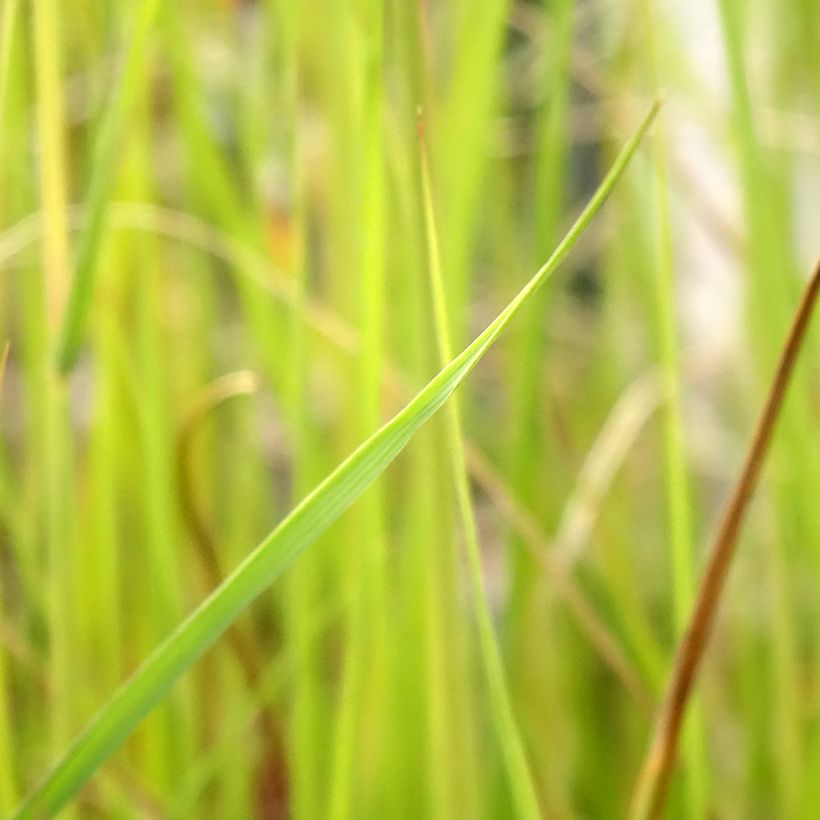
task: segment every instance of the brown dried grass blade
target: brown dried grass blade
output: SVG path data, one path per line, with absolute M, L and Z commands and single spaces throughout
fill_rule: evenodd
M 803 345 L 820 286 L 820 260 L 818 260 L 794 318 L 764 406 L 758 420 L 741 472 L 723 513 L 717 533 L 708 554 L 708 563 L 697 593 L 694 609 L 688 629 L 679 647 L 667 691 L 658 713 L 653 739 L 639 776 L 629 816 L 638 820 L 661 817 L 674 765 L 680 731 L 697 672 L 708 644 L 717 608 L 737 543 L 740 529 L 752 494 L 755 489 L 798 355 Z

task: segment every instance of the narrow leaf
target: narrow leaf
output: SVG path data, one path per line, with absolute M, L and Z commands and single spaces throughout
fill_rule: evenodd
M 818 260 L 796 312 L 771 384 L 767 398 L 757 422 L 742 468 L 725 508 L 708 554 L 708 560 L 698 590 L 687 631 L 680 643 L 664 699 L 658 710 L 653 737 L 638 779 L 630 811 L 632 820 L 647 820 L 661 817 L 674 767 L 680 732 L 699 668 L 709 641 L 720 600 L 748 506 L 758 482 L 799 352 L 803 346 L 820 290 L 820 260 Z
M 76 260 L 74 277 L 69 295 L 65 316 L 60 332 L 57 363 L 61 373 L 68 373 L 74 365 L 84 333 L 92 298 L 110 197 L 115 178 L 120 146 L 119 141 L 128 113 L 132 107 L 141 80 L 145 75 L 145 66 L 149 36 L 159 5 L 158 0 L 143 0 L 137 16 L 136 25 L 126 56 L 121 81 L 114 93 L 102 122 L 94 152 L 88 198 L 88 221 L 81 235 Z
M 514 712 L 501 653 L 493 627 L 483 574 L 478 530 L 470 490 L 458 396 L 454 396 L 445 411 L 453 481 L 464 539 L 477 621 L 479 649 L 488 686 L 490 709 L 517 816 L 523 820 L 536 820 L 540 815 L 539 804 L 525 745 Z M 428 247 L 428 260 L 439 354 L 443 365 L 452 357 L 451 341 L 437 222 L 433 198 L 431 176 L 423 129 L 420 122 L 420 151 L 423 203 Z
M 437 374 L 397 415 L 372 435 L 307 496 L 202 604 L 170 635 L 98 713 L 41 785 L 33 790 L 18 811 L 16 818 L 37 818 L 53 815 L 78 791 L 96 769 L 124 741 L 144 717 L 169 691 L 178 678 L 213 644 L 243 610 L 289 566 L 314 541 L 329 528 L 398 455 L 413 436 L 446 401 L 505 328 L 561 263 L 607 198 L 630 161 L 661 105 L 657 101 L 622 150 L 595 194 L 551 256 L 493 322 L 468 347 Z

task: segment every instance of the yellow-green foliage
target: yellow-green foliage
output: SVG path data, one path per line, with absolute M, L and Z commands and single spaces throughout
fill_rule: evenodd
M 0 347 L 10 346 L 0 406 L 0 816 L 106 817 L 359 819 L 623 816 L 630 800 L 675 648 L 687 623 L 703 553 L 813 254 L 820 214 L 820 14 L 813 0 L 657 4 L 559 0 L 2 0 L 0 7 Z M 820 752 L 815 729 L 820 698 L 820 535 L 816 357 L 806 357 L 787 403 L 685 734 L 668 809 L 670 817 L 816 817 L 820 807 Z

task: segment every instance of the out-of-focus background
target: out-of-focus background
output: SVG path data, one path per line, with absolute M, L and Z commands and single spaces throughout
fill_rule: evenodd
M 543 262 L 602 178 L 616 152 L 659 93 L 666 101 L 650 138 L 566 263 L 460 390 L 465 446 L 489 599 L 515 715 L 542 811 L 548 817 L 618 818 L 626 811 L 717 514 L 737 471 L 791 315 L 820 245 L 820 6 L 813 0 L 623 0 L 259 0 L 176 0 L 149 11 L 151 0 L 1 0 L 0 16 L 0 345 L 10 345 L 0 407 L 0 814 L 7 815 L 123 680 L 313 486 L 438 370 L 420 181 L 418 117 L 429 146 L 446 294 L 455 350 L 474 338 Z M 445 424 L 434 419 L 359 502 L 250 609 L 83 789 L 64 816 L 176 818 L 507 818 L 515 814 L 479 652 Z M 725 818 L 820 817 L 820 337 L 809 338 L 742 541 L 681 747 L 668 817 Z M 78 275 L 93 283 L 69 375 L 58 376 L 56 358 L 72 287 Z

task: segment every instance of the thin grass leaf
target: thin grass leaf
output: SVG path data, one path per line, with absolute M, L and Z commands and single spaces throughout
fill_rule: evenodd
M 446 411 L 452 473 L 466 550 L 475 609 L 481 658 L 487 682 L 492 715 L 517 816 L 521 818 L 538 818 L 541 814 L 524 742 L 514 713 L 502 657 L 492 623 L 485 581 L 483 575 L 478 531 L 470 490 L 459 399 L 454 395 Z M 436 332 L 440 359 L 444 366 L 453 355 L 441 258 L 439 238 L 428 156 L 425 143 L 423 123 L 419 123 L 420 140 L 422 191 L 428 250 L 428 263 L 433 299 Z
M 75 363 L 87 321 L 100 254 L 100 247 L 106 222 L 107 206 L 116 175 L 116 166 L 119 155 L 119 140 L 128 112 L 131 108 L 139 86 L 146 74 L 145 66 L 149 36 L 159 5 L 159 0 L 144 0 L 138 12 L 135 29 L 127 54 L 120 84 L 114 94 L 102 123 L 92 162 L 93 170 L 88 193 L 88 222 L 81 236 L 76 261 L 74 277 L 58 343 L 58 366 L 61 373 L 68 373 Z
M 673 588 L 672 616 L 676 636 L 683 634 L 694 593 L 692 501 L 682 416 L 680 346 L 675 304 L 676 278 L 669 180 L 667 136 L 660 127 L 653 138 L 654 206 L 658 216 L 657 245 L 653 261 L 657 318 L 656 330 L 660 359 L 660 371 L 666 396 L 662 416 L 666 511 L 669 529 Z M 685 795 L 686 812 L 691 816 L 702 816 L 708 812 L 705 807 L 708 775 L 704 738 L 705 732 L 702 709 L 694 707 L 687 729 L 683 750 L 686 762 Z M 644 5 L 648 38 L 649 73 L 653 88 L 657 88 L 664 64 L 658 43 L 655 3 L 649 0 Z
M 562 262 L 618 182 L 661 105 L 656 102 L 619 154 L 599 188 L 550 257 L 491 324 L 470 345 L 435 376 L 394 418 L 380 428 L 315 488 L 239 566 L 169 637 L 112 697 L 39 786 L 32 791 L 16 813 L 19 820 L 53 815 L 83 786 L 97 767 L 116 750 L 146 715 L 166 695 L 178 678 L 212 645 L 242 611 L 286 569 L 317 538 L 330 527 L 398 455 L 414 435 L 446 401 L 506 327 Z
M 699 587 L 687 630 L 680 644 L 663 703 L 659 708 L 653 737 L 637 782 L 630 813 L 632 820 L 653 820 L 662 816 L 675 761 L 680 732 L 699 668 L 706 650 L 745 516 L 761 472 L 794 370 L 797 358 L 803 346 L 820 289 L 820 260 L 818 260 L 794 317 L 764 405 L 759 417 L 738 478 L 725 508 L 708 555 L 708 561 Z

